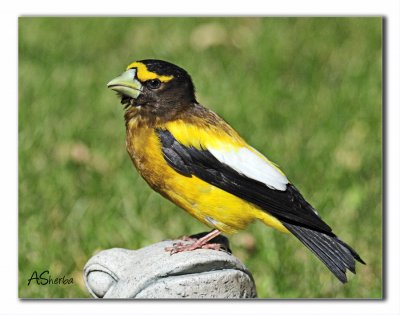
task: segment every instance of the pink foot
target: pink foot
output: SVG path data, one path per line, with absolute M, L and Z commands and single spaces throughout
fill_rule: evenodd
M 210 249 L 220 251 L 221 249 L 221 244 L 215 243 L 210 243 L 206 244 L 200 247 L 203 249 Z
M 198 249 L 204 249 L 221 250 L 221 245 L 216 243 L 203 244 L 196 242 L 189 244 L 183 244 L 182 242 L 178 242 L 171 247 L 167 247 L 166 246 L 165 251 L 170 252 L 171 255 L 174 254 L 182 252 L 191 251 Z
M 188 244 L 184 244 L 181 242 L 179 242 L 170 247 L 165 248 L 165 251 L 170 252 L 171 255 L 177 253 L 187 251 L 192 251 L 199 248 L 205 248 L 218 250 L 222 249 L 220 244 L 214 244 L 212 243 L 208 244 L 208 240 L 209 241 L 220 234 L 220 231 L 216 230 L 215 230 L 197 240 L 193 242 Z

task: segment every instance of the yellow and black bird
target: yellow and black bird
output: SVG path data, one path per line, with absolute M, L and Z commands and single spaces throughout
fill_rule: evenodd
M 282 232 L 291 233 L 296 237 L 318 257 L 341 282 L 347 282 L 346 271 L 355 272 L 355 260 L 364 263 L 358 254 L 348 245 L 339 239 L 278 167 L 255 149 L 246 143 L 234 129 L 215 113 L 199 104 L 196 99 L 194 86 L 190 76 L 184 69 L 165 61 L 148 59 L 131 63 L 123 74 L 108 83 L 108 87 L 118 92 L 125 107 L 126 142 L 127 150 L 136 168 L 149 185 L 160 194 L 185 210 L 200 221 L 214 229 L 211 233 L 189 244 L 178 243 L 171 251 L 176 252 L 191 250 L 202 247 L 212 248 L 208 241 L 221 233 L 232 233 L 245 228 L 249 223 L 258 220 Z

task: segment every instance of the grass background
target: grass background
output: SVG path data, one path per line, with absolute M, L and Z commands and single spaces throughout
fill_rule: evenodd
M 293 237 L 281 234 L 258 223 L 230 238 L 233 251 L 250 269 L 256 281 L 259 297 L 280 298 L 382 298 L 382 164 L 381 18 L 44 18 L 24 17 L 19 19 L 19 296 L 34 298 L 68 298 L 89 297 L 82 280 L 82 269 L 87 260 L 98 251 L 112 247 L 139 248 L 164 239 L 207 230 L 204 226 L 151 190 L 135 171 L 125 150 L 125 134 L 122 109 L 116 96 L 106 88 L 106 83 L 124 70 L 131 61 L 149 58 L 164 59 L 182 66 L 192 75 L 200 102 L 216 111 L 237 129 L 248 142 L 278 164 L 339 236 L 354 247 L 368 264 L 358 267 L 358 274 L 345 285 L 340 284 L 320 262 Z M 74 286 L 26 285 L 34 270 L 40 272 L 48 269 L 52 276 L 63 275 L 74 278 Z

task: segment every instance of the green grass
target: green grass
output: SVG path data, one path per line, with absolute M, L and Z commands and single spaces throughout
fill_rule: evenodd
M 136 172 L 125 150 L 123 111 L 116 96 L 106 88 L 106 83 L 124 70 L 131 61 L 148 58 L 164 59 L 182 66 L 191 74 L 197 89 L 198 100 L 224 117 L 248 142 L 279 164 L 291 180 L 340 237 L 356 249 L 368 264 L 357 268 L 357 276 L 349 275 L 349 284 L 341 285 L 321 262 L 294 238 L 277 232 L 257 223 L 230 238 L 233 251 L 250 269 L 256 281 L 259 297 L 280 298 L 382 298 L 382 180 L 381 23 L 381 18 L 56 18 L 39 18 L 23 17 L 19 21 L 19 297 L 64 298 L 89 297 L 82 282 L 82 269 L 87 260 L 97 251 L 114 247 L 137 248 L 165 239 L 207 230 L 203 225 L 151 190 Z M 35 271 L 49 270 L 53 276 L 64 275 L 74 278 L 74 286 L 27 286 L 28 278 Z

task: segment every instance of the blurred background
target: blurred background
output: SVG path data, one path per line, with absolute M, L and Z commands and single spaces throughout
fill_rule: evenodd
M 357 276 L 349 274 L 349 283 L 343 286 L 315 256 L 295 239 L 257 223 L 230 238 L 233 253 L 246 264 L 255 278 L 259 297 L 268 298 L 382 298 L 382 20 L 378 18 L 59 18 L 20 17 L 19 22 L 19 298 L 89 298 L 83 283 L 82 270 L 87 260 L 98 251 L 114 247 L 134 249 L 170 238 L 209 230 L 183 211 L 151 190 L 136 172 L 125 149 L 125 131 L 122 106 L 114 93 L 106 88 L 106 83 L 121 73 L 131 61 L 149 58 L 163 59 L 184 67 L 193 77 L 199 102 L 220 114 L 253 146 L 277 163 L 338 235 L 358 251 L 368 265 L 357 265 Z M 52 276 L 74 277 L 74 285 L 26 285 L 32 273 L 48 270 Z

